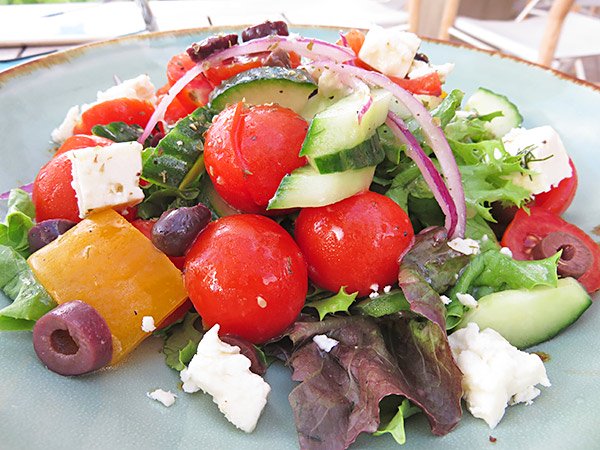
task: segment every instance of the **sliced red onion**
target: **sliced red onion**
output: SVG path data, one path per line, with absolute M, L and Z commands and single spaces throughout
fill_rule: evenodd
M 342 46 L 348 48 L 350 47 L 346 37 L 344 33 L 342 32 L 340 32 L 339 35 L 340 35 L 340 39 L 342 43 Z
M 185 86 L 202 73 L 203 69 L 201 65 L 196 65 L 177 81 L 169 90 L 167 94 L 162 99 L 149 120 L 142 134 L 138 139 L 138 142 L 143 144 L 159 121 L 163 119 L 165 113 L 168 107 L 177 95 L 182 91 Z
M 34 183 L 29 183 L 18 188 L 30 194 L 32 193 Z M 9 198 L 10 194 L 10 190 L 1 194 L 0 195 L 0 200 L 5 200 Z
M 371 95 L 369 95 L 368 94 L 366 103 L 362 106 L 358 113 L 358 123 L 360 124 L 362 120 L 362 119 L 368 110 L 369 110 L 373 103 L 373 99 Z
M 370 84 L 386 89 L 406 107 L 420 126 L 427 142 L 434 152 L 440 164 L 442 172 L 447 181 L 448 189 L 456 207 L 458 219 L 454 233 L 449 233 L 451 237 L 463 237 L 466 224 L 466 207 L 463 187 L 459 170 L 452 152 L 441 128 L 435 124 L 432 117 L 424 106 L 410 93 L 399 86 L 381 73 L 370 71 L 354 66 L 346 64 L 337 64 L 332 61 L 318 61 L 311 64 L 316 67 L 322 67 L 340 73 L 351 74 Z
M 431 160 L 422 149 L 417 140 L 410 132 L 402 119 L 393 112 L 389 112 L 386 123 L 391 130 L 398 139 L 407 146 L 406 152 L 407 156 L 413 160 L 421 172 L 427 184 L 432 191 L 435 198 L 445 215 L 445 225 L 449 235 L 453 234 L 456 228 L 458 220 L 456 206 L 444 181 Z

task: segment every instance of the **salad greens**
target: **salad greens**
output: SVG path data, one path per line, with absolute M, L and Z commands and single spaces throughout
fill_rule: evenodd
M 391 435 L 398 444 L 402 445 L 406 443 L 406 438 L 404 420 L 422 411 L 417 407 L 412 405 L 408 399 L 403 399 L 397 409 L 397 411 L 385 426 L 381 426 L 377 431 L 372 434 L 375 436 L 379 436 L 388 433 Z
M 195 326 L 200 316 L 194 312 L 188 312 L 180 323 L 174 324 L 166 330 L 160 332 L 164 337 L 163 352 L 165 356 L 165 363 L 171 368 L 178 371 L 182 371 L 190 361 L 196 352 L 197 347 L 203 335 Z
M 29 256 L 28 232 L 33 226 L 33 222 L 35 215 L 35 211 L 33 203 L 27 193 L 20 189 L 12 189 L 8 198 L 7 211 L 4 223 L 0 223 L 0 245 L 11 247 L 23 257 Z
M 322 321 L 327 314 L 333 314 L 339 312 L 349 312 L 348 309 L 353 303 L 357 296 L 357 292 L 350 294 L 346 293 L 345 287 L 341 287 L 338 293 L 330 297 L 309 301 L 305 305 L 305 307 L 315 308 L 318 312 L 319 318 Z

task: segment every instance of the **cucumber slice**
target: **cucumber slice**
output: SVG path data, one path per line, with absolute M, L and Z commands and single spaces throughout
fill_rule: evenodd
M 592 303 L 590 297 L 583 287 L 573 278 L 559 279 L 557 288 L 539 287 L 529 290 L 508 290 L 487 295 L 479 299 L 477 307 L 466 312 L 461 321 L 459 328 L 465 327 L 468 323 L 473 322 L 477 323 L 481 329 L 491 328 L 498 332 L 513 345 L 520 348 L 526 348 L 550 339 L 576 321 Z
M 368 189 L 373 179 L 375 167 L 366 167 L 361 169 L 327 174 L 320 174 L 309 165 L 297 169 L 283 178 L 274 196 L 269 202 L 267 209 L 283 209 L 301 207 L 317 207 L 332 204 Z
M 219 111 L 223 110 L 227 105 L 243 101 L 247 104 L 256 105 L 270 103 L 275 103 L 293 110 L 298 113 L 303 110 L 311 94 L 318 88 L 308 73 L 303 70 L 278 67 L 258 67 L 240 73 L 226 81 L 212 91 L 209 97 L 211 107 Z
M 474 110 L 480 115 L 484 115 L 500 111 L 503 116 L 497 117 L 486 123 L 486 128 L 498 138 L 502 137 L 512 129 L 520 127 L 522 123 L 523 119 L 517 107 L 505 96 L 481 87 L 465 102 L 465 110 L 469 111 Z
M 380 142 L 377 133 L 369 139 L 352 148 L 337 152 L 314 157 L 311 162 L 313 167 L 315 167 L 319 173 L 326 174 L 377 165 L 385 159 L 385 151 Z
M 391 98 L 391 94 L 384 90 L 378 89 L 371 92 L 372 104 L 359 123 L 358 118 L 358 113 L 368 101 L 368 94 L 356 92 L 338 101 L 316 115 L 312 121 L 306 136 L 300 155 L 307 156 L 310 163 L 315 169 L 319 170 L 318 164 L 314 161 L 318 158 L 354 148 L 374 135 L 376 130 L 386 119 Z M 374 161 L 366 165 L 376 165 L 379 161 Z M 353 159 L 343 156 L 339 159 Z M 360 166 L 355 164 L 349 168 Z

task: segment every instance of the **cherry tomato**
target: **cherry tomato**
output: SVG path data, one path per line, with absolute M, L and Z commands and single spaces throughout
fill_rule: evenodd
M 130 125 L 135 124 L 145 127 L 154 111 L 154 106 L 148 102 L 136 99 L 124 98 L 109 100 L 95 105 L 83 112 L 80 121 L 74 128 L 74 134 L 91 134 L 92 127 L 96 125 L 105 125 L 114 122 L 124 122 Z
M 132 225 L 141 232 L 146 237 L 151 240 L 152 233 L 152 229 L 157 219 L 143 220 L 145 219 L 136 219 L 131 221 L 131 225 Z M 185 258 L 180 256 L 176 257 L 168 257 L 171 261 L 178 269 L 182 270 L 184 266 L 185 262 Z
M 569 161 L 573 172 L 571 177 L 562 180 L 557 186 L 552 188 L 550 191 L 539 194 L 536 195 L 531 205 L 537 207 L 541 208 L 549 212 L 559 215 L 565 212 L 572 202 L 576 193 L 578 182 L 578 178 L 576 170 L 572 160 Z
M 193 306 L 191 301 L 188 299 L 183 303 L 174 311 L 170 314 L 162 321 L 156 325 L 156 329 L 159 330 L 166 328 L 182 319 Z
M 435 96 L 440 96 L 442 93 L 442 86 L 441 81 L 437 72 L 432 72 L 432 73 L 413 79 L 392 77 L 390 76 L 389 78 L 404 89 L 414 94 L 428 95 Z
M 50 160 L 39 172 L 34 182 L 32 197 L 35 206 L 37 223 L 49 219 L 63 218 L 76 222 L 81 221 L 75 192 L 72 186 L 72 165 L 67 155 L 63 153 Z
M 574 236 L 584 243 L 593 255 L 593 262 L 591 266 L 578 280 L 590 293 L 600 289 L 600 246 L 582 230 L 576 226 L 565 221 L 557 215 L 540 208 L 532 207 L 529 214 L 524 210 L 519 210 L 505 232 L 501 242 L 503 246 L 510 248 L 516 260 L 533 260 L 532 252 L 535 246 L 545 237 L 553 232 L 563 232 Z
M 306 262 L 296 243 L 284 229 L 272 220 L 262 216 L 245 214 L 225 217 L 209 224 L 200 234 L 186 255 L 184 281 L 191 300 L 207 328 L 220 323 L 222 333 L 240 336 L 254 343 L 262 343 L 281 334 L 297 317 L 304 303 L 308 285 Z
M 402 208 L 389 198 L 375 192 L 367 191 L 331 205 L 317 208 L 305 208 L 300 212 L 295 225 L 295 238 L 307 261 L 310 279 L 321 287 L 336 293 L 343 285 L 349 293 L 358 291 L 360 296 L 369 295 L 372 286 L 377 284 L 379 288 L 396 283 L 398 276 L 400 259 L 411 244 L 414 234 L 410 220 Z
M 241 72 L 254 68 L 262 66 L 264 60 L 268 54 L 250 57 L 246 56 L 236 57 L 217 66 L 208 68 L 205 73 L 206 77 L 213 86 L 217 86 L 226 80 L 236 75 Z
M 191 108 L 186 107 L 176 96 L 171 102 L 167 108 L 164 115 L 163 120 L 171 125 L 176 123 L 177 121 L 193 112 L 196 108 L 195 107 Z M 156 94 L 159 103 L 168 92 L 171 86 L 168 83 L 157 90 Z
M 102 137 L 91 135 L 76 134 L 64 140 L 63 144 L 59 147 L 54 156 L 59 155 L 71 150 L 84 148 L 98 146 L 108 146 L 114 144 L 114 142 L 108 139 Z
M 204 74 L 200 74 L 189 83 L 177 96 L 178 99 L 186 110 L 191 112 L 198 107 L 203 106 L 208 102 L 208 96 L 214 87 L 207 79 Z M 170 85 L 174 84 L 192 68 L 197 64 L 191 59 L 187 53 L 184 52 L 172 57 L 167 66 L 167 77 Z
M 216 190 L 227 203 L 242 212 L 261 213 L 266 212 L 266 206 L 275 193 L 284 175 L 306 164 L 305 158 L 298 156 L 309 125 L 300 116 L 291 110 L 277 105 L 262 105 L 248 108 L 239 103 L 227 108 L 216 117 L 206 133 L 204 149 L 204 155 L 206 168 Z

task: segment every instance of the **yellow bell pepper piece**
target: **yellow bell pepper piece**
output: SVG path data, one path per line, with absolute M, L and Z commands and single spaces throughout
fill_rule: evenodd
M 113 355 L 111 364 L 117 363 L 136 347 L 149 334 L 141 329 L 143 316 L 152 316 L 157 325 L 185 301 L 187 297 L 181 273 L 162 252 L 158 251 L 144 235 L 113 210 L 106 210 L 91 215 L 59 238 L 33 254 L 27 261 L 36 277 L 58 304 L 74 300 L 80 300 L 94 307 L 106 321 L 111 331 L 113 340 Z

